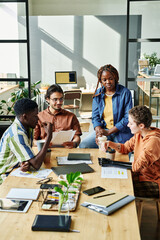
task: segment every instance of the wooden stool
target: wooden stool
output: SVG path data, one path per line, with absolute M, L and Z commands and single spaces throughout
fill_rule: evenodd
M 139 226 L 141 225 L 141 221 L 143 206 L 143 204 L 146 200 L 146 202 L 148 201 L 152 201 L 156 202 L 157 213 L 158 221 L 160 221 L 160 199 L 156 198 L 144 198 L 136 197 L 137 209 L 137 213 Z

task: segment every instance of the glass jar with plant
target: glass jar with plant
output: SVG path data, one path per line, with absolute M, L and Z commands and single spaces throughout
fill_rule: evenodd
M 81 185 L 83 178 L 79 176 L 82 174 L 80 172 L 72 173 L 72 172 L 66 175 L 66 179 L 65 181 L 63 180 L 59 181 L 59 184 L 61 184 L 63 188 L 62 189 L 59 187 L 55 187 L 54 190 L 59 193 L 59 206 L 58 210 L 59 214 L 61 213 L 62 209 L 65 211 L 68 211 L 69 213 L 70 207 L 70 203 L 69 194 L 76 194 L 76 191 L 73 190 L 76 189 Z M 63 205 L 64 205 L 64 209 L 63 209 Z

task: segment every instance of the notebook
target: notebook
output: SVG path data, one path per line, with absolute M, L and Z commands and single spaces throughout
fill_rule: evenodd
M 84 163 L 88 164 L 92 164 L 93 162 L 90 160 L 68 160 L 68 157 L 66 156 L 62 157 L 56 157 L 57 163 L 59 165 L 66 165 L 70 164 L 68 165 L 75 164 Z
M 113 195 L 104 196 L 106 194 L 102 193 L 100 194 L 99 195 L 99 196 L 103 196 L 103 197 L 95 198 L 91 198 L 87 201 L 85 202 L 89 202 L 87 203 L 92 204 L 96 206 L 104 207 L 108 207 L 114 203 L 126 197 L 127 196 L 129 195 L 122 193 L 116 193 Z
M 36 216 L 33 223 L 32 228 L 33 231 L 54 231 L 65 232 L 69 232 L 70 230 L 71 220 L 71 216 L 61 215 L 36 215 Z
M 11 188 L 9 192 L 6 197 L 6 198 L 13 199 L 18 199 L 33 200 L 37 200 L 38 196 L 40 192 L 40 189 L 31 189 L 15 188 Z
M 90 161 L 91 159 L 90 154 L 88 153 L 69 153 L 68 156 L 68 160 L 72 161 L 73 159 L 73 161 L 76 160 L 83 160 L 88 161 L 86 160 Z
M 79 163 L 81 164 L 68 165 L 56 167 L 52 167 L 53 172 L 57 175 L 70 174 L 68 173 L 72 172 L 74 173 L 78 171 L 82 173 L 89 173 L 94 172 L 93 168 L 92 168 L 85 163 Z

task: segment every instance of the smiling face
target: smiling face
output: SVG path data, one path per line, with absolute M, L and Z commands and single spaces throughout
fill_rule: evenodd
M 136 134 L 136 133 L 140 132 L 141 128 L 140 129 L 139 124 L 138 126 L 134 119 L 132 115 L 129 114 L 129 118 L 127 119 L 129 119 L 128 126 L 130 129 L 132 134 Z
M 63 103 L 63 94 L 58 92 L 55 92 L 53 93 L 49 96 L 51 97 L 46 99 L 50 106 L 50 110 L 51 112 L 55 111 L 59 111 L 62 107 Z
M 101 82 L 104 87 L 105 87 L 106 91 L 107 93 L 107 91 L 112 92 L 114 93 L 116 89 L 116 81 L 113 77 L 111 73 L 108 71 L 103 71 L 101 77 Z

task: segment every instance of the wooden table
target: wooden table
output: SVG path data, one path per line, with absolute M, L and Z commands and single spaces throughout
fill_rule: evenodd
M 90 198 L 81 192 L 76 212 L 70 212 L 72 219 L 71 229 L 80 230 L 80 233 L 75 233 L 71 232 L 67 233 L 57 232 L 32 232 L 31 227 L 36 214 L 58 214 L 58 212 L 46 211 L 40 210 L 40 202 L 33 202 L 28 212 L 29 213 L 14 213 L 0 212 L 0 224 L 1 228 L 0 237 L 1 240 L 48 240 L 53 239 L 58 240 L 62 239 L 69 240 L 105 240 L 122 240 L 136 240 L 140 239 L 135 202 L 130 203 L 121 209 L 109 216 L 104 215 L 93 211 L 79 205 Z M 70 150 L 58 148 L 51 151 L 51 163 L 46 164 L 45 167 L 49 168 L 56 165 L 56 156 L 67 156 L 68 152 L 82 152 L 90 153 L 94 164 L 90 166 L 94 168 L 95 172 L 87 174 L 83 174 L 84 180 L 81 191 L 82 190 L 99 185 L 107 189 L 107 190 L 112 189 L 118 192 L 123 192 L 129 194 L 133 194 L 132 181 L 130 171 L 128 171 L 128 179 L 101 179 L 101 168 L 98 164 L 97 158 L 101 156 L 105 157 L 105 153 L 103 153 L 99 150 L 95 149 L 74 149 Z M 40 188 L 36 183 L 37 179 L 22 178 L 9 176 L 0 187 L 0 196 L 5 197 L 10 189 L 14 187 L 25 188 Z M 128 160 L 128 156 L 117 154 L 116 159 L 126 161 Z M 54 178 L 53 184 L 57 181 L 57 176 L 53 173 L 49 174 Z

